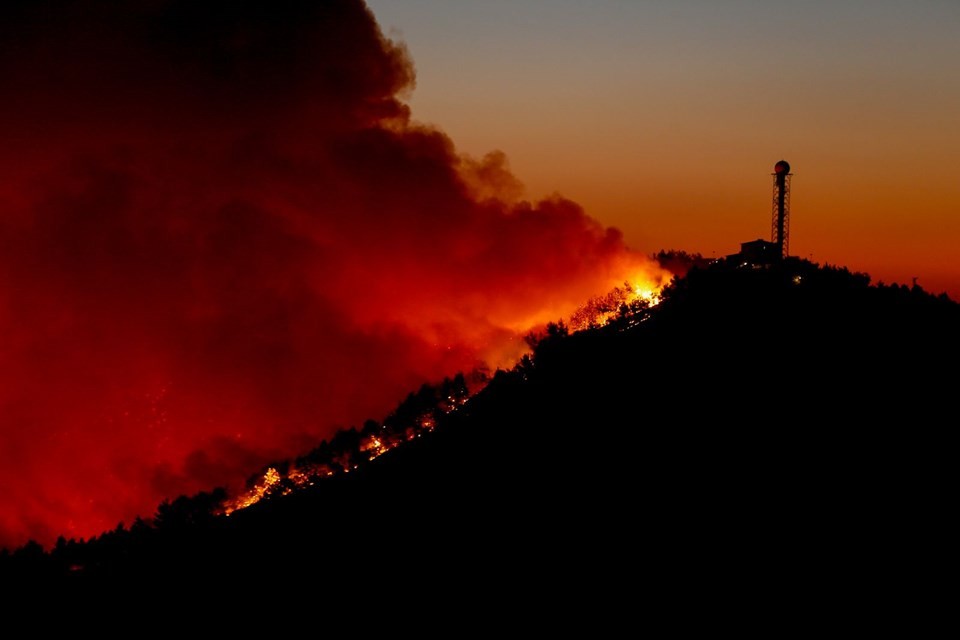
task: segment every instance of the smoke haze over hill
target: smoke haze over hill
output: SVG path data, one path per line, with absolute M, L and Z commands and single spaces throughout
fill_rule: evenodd
M 403 100 L 415 87 L 414 66 L 403 44 L 386 38 L 361 0 L 246 2 L 169 0 L 136 4 L 59 0 L 6 3 L 0 16 L 0 76 L 5 78 L 0 123 L 0 476 L 5 492 L 0 517 L 0 546 L 92 535 L 152 510 L 162 498 L 241 481 L 268 459 L 295 454 L 344 426 L 381 416 L 418 385 L 460 371 L 511 364 L 525 349 L 524 334 L 629 278 L 659 285 L 664 274 L 568 199 L 526 202 L 503 154 L 464 159 L 443 131 L 418 125 Z

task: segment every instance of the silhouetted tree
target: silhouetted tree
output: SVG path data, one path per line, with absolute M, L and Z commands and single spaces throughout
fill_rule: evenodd
M 226 497 L 226 491 L 222 488 L 217 488 L 210 492 L 200 492 L 191 497 L 179 496 L 172 501 L 166 500 L 160 503 L 153 519 L 154 526 L 160 531 L 186 528 L 192 525 L 205 524 L 210 522 Z

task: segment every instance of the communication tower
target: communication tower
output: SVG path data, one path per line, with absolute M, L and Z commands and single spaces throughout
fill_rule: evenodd
M 792 174 L 789 163 L 784 160 L 780 160 L 775 164 L 774 171 L 773 195 L 772 236 L 772 242 L 778 246 L 780 257 L 787 257 L 789 249 L 790 186 Z

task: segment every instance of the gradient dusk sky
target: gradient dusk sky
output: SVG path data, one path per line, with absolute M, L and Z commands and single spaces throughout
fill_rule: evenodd
M 590 216 L 622 230 L 626 241 L 635 250 L 679 249 L 717 257 L 738 251 L 740 242 L 770 237 L 771 175 L 776 160 L 787 159 L 793 168 L 790 254 L 871 274 L 872 282 L 911 284 L 913 277 L 925 290 L 960 298 L 960 2 L 953 0 L 776 0 L 670 1 L 598 0 L 369 0 L 369 4 L 386 36 L 406 43 L 418 78 L 409 100 L 414 120 L 436 125 L 451 137 L 460 152 L 479 157 L 493 149 L 502 150 L 532 200 L 557 192 L 581 204 Z

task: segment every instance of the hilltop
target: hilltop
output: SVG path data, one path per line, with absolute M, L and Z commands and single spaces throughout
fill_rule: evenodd
M 561 598 L 599 598 L 614 607 L 652 589 L 661 597 L 691 588 L 723 592 L 735 584 L 816 584 L 821 593 L 837 598 L 842 584 L 899 590 L 902 580 L 917 580 L 940 553 L 952 455 L 953 370 L 960 354 L 960 304 L 914 287 L 872 284 L 868 275 L 790 258 L 762 268 L 719 262 L 694 265 L 664 289 L 659 305 L 624 308 L 604 324 L 575 331 L 558 322 L 531 340 L 533 351 L 512 369 L 497 371 L 478 393 L 432 414 L 437 423 L 366 463 L 297 489 L 266 492 L 261 500 L 228 516 L 215 515 L 225 496 L 216 490 L 163 505 L 154 523 L 143 521 L 84 543 L 63 544 L 49 554 L 32 546 L 0 557 L 0 571 L 14 582 L 29 578 L 59 584 L 87 584 L 94 580 L 125 584 L 174 578 L 198 585 L 222 587 L 311 577 L 324 594 L 427 585 L 431 593 L 475 592 L 484 583 L 497 585 L 498 600 L 513 601 L 531 590 Z M 451 397 L 449 387 L 422 402 Z M 369 424 L 367 434 L 387 424 Z

